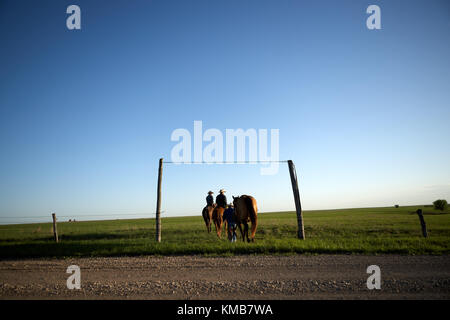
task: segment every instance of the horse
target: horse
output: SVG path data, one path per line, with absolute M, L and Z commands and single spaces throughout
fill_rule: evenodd
M 220 239 L 221 238 L 221 234 L 223 219 L 223 214 L 225 210 L 225 208 L 217 206 L 216 206 L 213 211 L 212 216 L 216 230 L 217 235 Z
M 257 226 L 257 205 L 256 200 L 252 196 L 246 195 L 241 195 L 243 196 L 233 197 L 233 202 L 235 210 L 235 215 L 236 223 L 238 226 L 242 236 L 242 239 L 245 243 L 245 238 L 247 238 L 247 242 L 254 242 L 255 235 Z M 248 233 L 248 222 L 251 221 L 251 234 L 250 239 Z M 243 232 L 241 224 L 244 224 L 244 230 Z
M 206 227 L 209 234 L 211 231 L 212 215 L 214 208 L 214 206 L 206 206 L 202 211 L 202 215 L 205 222 Z

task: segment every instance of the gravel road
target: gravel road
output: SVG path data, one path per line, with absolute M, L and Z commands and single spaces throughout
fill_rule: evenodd
M 0 260 L 0 299 L 450 299 L 450 256 L 407 256 L 393 255 L 373 256 L 351 255 L 320 255 L 314 256 L 296 255 L 294 256 L 250 256 L 216 257 L 191 256 L 159 257 L 82 258 L 56 259 Z M 69 276 L 66 272 L 68 265 L 79 265 L 81 272 L 81 290 L 69 290 L 66 285 L 66 281 Z M 381 270 L 381 290 L 368 290 L 366 283 L 368 276 L 366 270 L 369 265 L 378 265 Z

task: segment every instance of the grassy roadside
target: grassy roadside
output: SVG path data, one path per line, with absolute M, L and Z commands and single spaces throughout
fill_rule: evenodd
M 76 222 L 58 222 L 58 229 L 61 241 L 57 244 L 52 241 L 52 223 L 9 225 L 0 226 L 0 259 L 34 257 L 107 256 L 134 255 L 168 255 L 191 254 L 223 255 L 242 254 L 291 254 L 300 253 L 319 254 L 323 253 L 354 254 L 450 254 L 450 210 L 439 212 L 430 207 L 415 206 L 395 208 L 374 208 L 310 211 L 304 213 L 305 232 L 307 239 L 303 241 L 296 239 L 296 216 L 294 212 L 263 213 L 259 215 L 259 222 L 255 243 L 230 243 L 225 240 L 225 235 L 219 240 L 215 233 L 208 234 L 201 217 L 178 217 L 162 219 L 162 243 L 156 243 L 154 239 L 155 221 L 151 219 L 117 220 Z M 419 208 L 423 209 L 429 235 L 426 239 L 422 237 L 419 220 L 415 212 Z

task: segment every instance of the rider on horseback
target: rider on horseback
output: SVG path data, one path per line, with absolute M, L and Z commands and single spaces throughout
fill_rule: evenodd
M 214 192 L 210 191 L 209 190 L 208 195 L 206 198 L 207 206 L 213 206 L 214 204 L 214 199 L 212 195 L 213 193 Z
M 210 191 L 209 190 L 208 195 L 206 198 L 207 205 L 203 208 L 202 213 L 203 218 L 205 222 L 208 232 L 211 232 L 211 230 L 212 214 L 215 206 L 214 201 L 214 199 L 212 195 L 213 193 L 214 192 Z
M 227 208 L 227 199 L 225 195 L 223 194 L 227 191 L 223 189 L 222 188 L 219 192 L 219 194 L 216 198 L 216 203 L 218 207 Z

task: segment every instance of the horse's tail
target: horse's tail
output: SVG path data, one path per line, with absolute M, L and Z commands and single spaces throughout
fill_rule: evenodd
M 208 206 L 206 211 L 207 211 L 208 218 L 211 222 L 212 221 L 212 217 L 214 208 L 213 206 Z
M 207 208 L 206 207 L 202 209 L 202 214 L 203 218 L 205 221 L 206 223 L 207 215 Z
M 223 208 L 219 207 L 215 207 L 212 215 L 214 223 L 216 230 L 217 235 L 220 239 L 221 234 L 222 224 L 222 222 Z
M 253 197 L 249 196 L 247 196 L 245 200 L 251 223 L 251 237 L 252 241 L 254 239 L 257 227 L 257 205 L 256 201 Z

